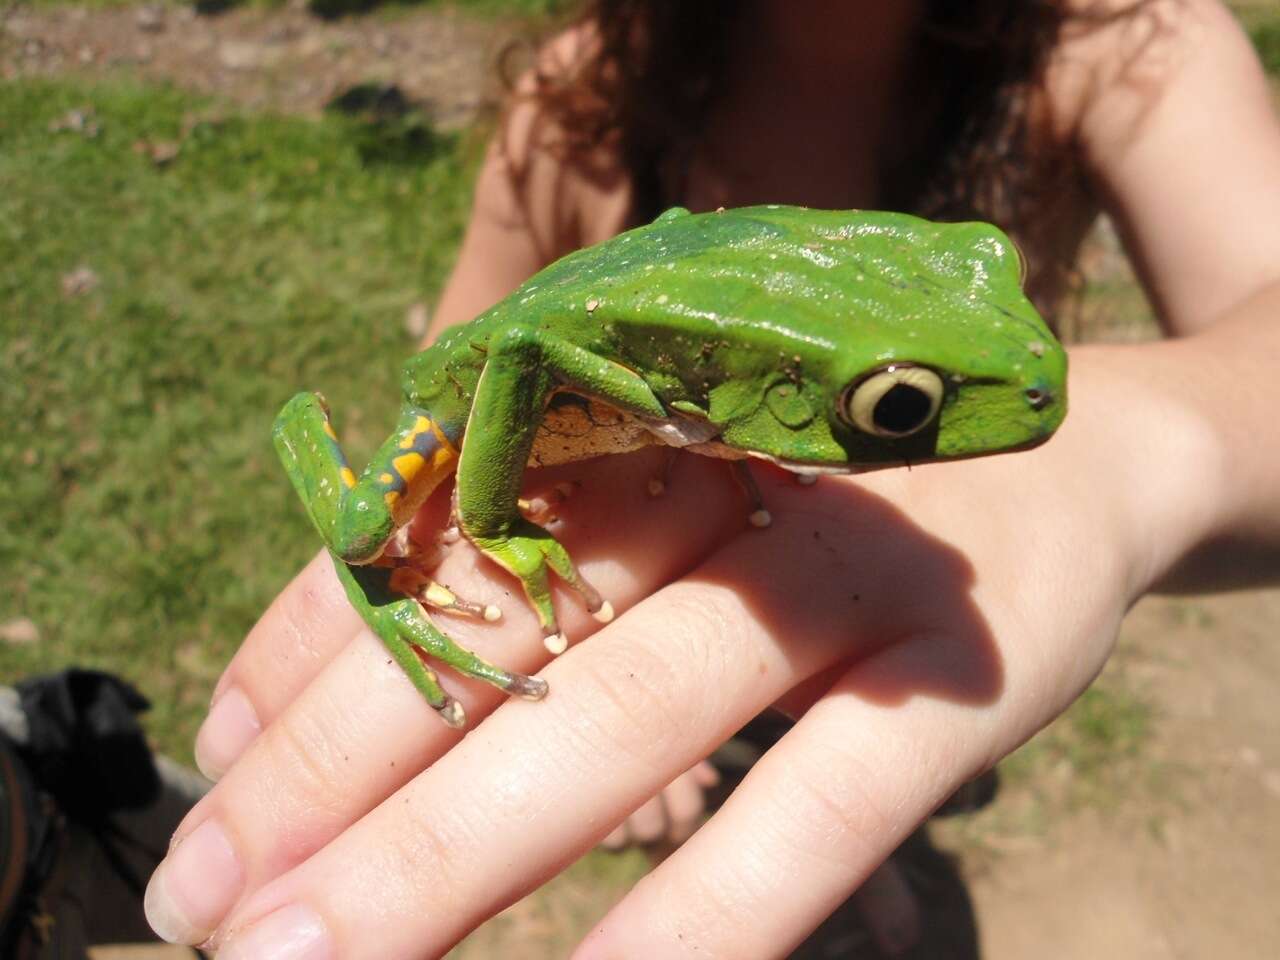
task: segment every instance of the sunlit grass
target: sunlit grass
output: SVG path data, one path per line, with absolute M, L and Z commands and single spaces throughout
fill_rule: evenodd
M 452 261 L 468 201 L 469 153 L 455 138 L 407 134 L 404 120 L 388 130 L 338 116 L 315 121 L 240 113 L 174 90 L 138 86 L 14 81 L 0 87 L 0 480 L 0 625 L 29 620 L 39 635 L 35 642 L 0 644 L 0 681 L 75 664 L 119 671 L 155 701 L 148 728 L 161 746 L 184 757 L 216 674 L 267 602 L 318 545 L 277 462 L 268 437 L 273 414 L 291 393 L 303 387 L 325 390 L 356 459 L 362 458 L 390 426 L 398 400 L 398 368 L 414 345 L 402 322 L 409 304 L 432 296 Z M 77 109 L 100 131 L 50 130 Z

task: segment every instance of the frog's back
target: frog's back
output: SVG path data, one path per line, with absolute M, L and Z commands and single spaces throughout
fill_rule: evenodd
M 1005 335 L 1023 351 L 1028 338 L 1048 337 L 1048 330 L 1021 293 L 1018 253 L 998 229 L 982 223 L 942 224 L 899 213 L 868 211 L 828 211 L 769 204 L 699 215 L 676 207 L 649 224 L 571 254 L 548 266 L 472 323 L 449 332 L 430 352 L 431 379 L 439 386 L 443 376 L 473 384 L 482 365 L 488 338 L 508 324 L 526 324 L 565 338 L 587 350 L 643 370 L 660 358 L 662 344 L 677 338 L 724 342 L 773 350 L 783 341 L 798 346 L 847 338 L 863 344 L 906 344 L 925 328 L 936 347 L 963 347 L 978 332 L 989 343 L 993 310 L 1010 320 Z
M 899 213 L 868 211 L 829 211 L 772 205 L 693 215 L 677 207 L 650 224 L 567 256 L 543 270 L 476 322 L 475 333 L 482 335 L 516 320 L 580 338 L 597 332 L 592 348 L 609 351 L 608 325 L 669 325 L 684 333 L 741 331 L 782 328 L 800 338 L 829 334 L 833 316 L 855 317 L 861 323 L 880 326 L 918 319 L 934 306 L 953 328 L 969 314 L 986 317 L 993 302 L 1004 308 L 1022 308 L 1017 250 L 998 229 L 982 223 L 942 224 Z M 1039 317 L 1025 303 L 1023 314 L 1038 325 Z

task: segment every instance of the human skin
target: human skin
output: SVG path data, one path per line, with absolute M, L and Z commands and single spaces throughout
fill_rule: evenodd
M 1192 17 L 1141 96 L 1112 64 L 1123 37 L 1092 34 L 1057 66 L 1054 123 L 1074 132 L 1173 340 L 1141 345 L 1083 347 L 1072 351 L 1071 416 L 1048 445 L 1012 456 L 839 478 L 803 490 L 768 469 L 758 475 L 776 521 L 768 531 L 743 530 L 740 503 L 718 463 L 684 456 L 663 500 L 645 496 L 646 456 L 615 457 L 542 475 L 536 485 L 568 475 L 581 482 L 557 533 L 622 615 L 542 671 L 554 690 L 544 703 L 503 703 L 494 691 L 455 678 L 450 686 L 479 725 L 464 739 L 444 728 L 348 607 L 323 555 L 310 564 L 265 613 L 221 679 L 197 752 L 222 781 L 188 816 L 148 893 L 151 922 L 172 939 L 221 943 L 221 957 L 432 957 L 578 856 L 760 710 L 780 700 L 800 719 L 709 822 L 600 921 L 576 957 L 780 957 L 842 902 L 940 801 L 1058 715 L 1101 669 L 1127 607 L 1150 588 L 1199 589 L 1274 579 L 1280 566 L 1280 449 L 1273 443 L 1280 347 L 1280 140 L 1259 72 L 1238 32 L 1217 5 L 1188 0 L 1168 15 Z M 524 268 L 537 246 L 528 229 L 480 204 L 444 305 L 445 321 L 466 317 Z M 533 614 L 510 602 L 499 627 L 449 621 L 459 642 L 525 672 L 546 662 Z M 446 559 L 440 579 L 480 601 L 501 600 L 513 586 L 462 544 Z M 570 635 L 583 638 L 597 626 L 565 593 L 557 597 Z M 619 198 L 582 194 L 606 220 Z

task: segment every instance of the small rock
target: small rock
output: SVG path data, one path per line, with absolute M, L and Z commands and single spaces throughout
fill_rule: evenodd
M 95 271 L 84 264 L 61 276 L 61 287 L 63 295 L 69 298 L 85 295 L 95 289 L 99 283 L 99 278 Z
M 13 645 L 28 645 L 36 643 L 40 638 L 39 630 L 34 622 L 28 618 L 20 617 L 8 621 L 0 625 L 0 641 Z
M 430 311 L 424 302 L 415 302 L 407 309 L 404 319 L 404 327 L 407 333 L 417 341 L 426 335 L 430 320 Z
M 63 116 L 49 123 L 48 129 L 50 133 L 63 132 L 78 132 L 87 138 L 95 138 L 100 133 L 100 126 L 97 121 L 92 107 L 84 107 L 77 109 L 73 109 Z
M 262 60 L 262 50 L 257 44 L 243 41 L 225 41 L 218 46 L 217 54 L 219 62 L 228 69 L 236 71 L 249 70 L 259 66 Z

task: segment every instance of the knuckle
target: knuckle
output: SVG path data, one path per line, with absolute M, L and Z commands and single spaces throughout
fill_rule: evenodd
M 740 638 L 746 634 L 745 618 L 737 605 L 714 592 L 701 588 L 671 591 L 665 599 L 657 637 L 648 626 L 646 636 L 614 642 L 585 664 L 586 679 L 581 688 L 587 703 L 577 709 L 598 719 L 609 746 L 634 756 L 668 752 L 677 743 L 686 741 L 689 730 L 709 730 L 719 726 L 719 715 L 729 708 L 737 664 L 742 663 Z
M 349 791 L 348 751 L 344 746 L 340 732 L 342 709 L 337 708 L 327 717 L 325 711 L 299 710 L 286 712 L 269 729 L 272 736 L 272 750 L 280 760 L 271 767 L 281 771 L 275 806 L 286 824 L 306 821 L 309 833 L 319 825 L 342 817 L 343 799 Z
M 613 757 L 621 755 L 637 760 L 645 760 L 672 747 L 673 733 L 681 724 L 671 722 L 671 718 L 679 718 L 686 706 L 682 679 L 674 665 L 652 651 L 637 647 L 614 650 L 608 657 L 596 658 L 584 665 L 584 676 L 579 680 L 573 722 L 564 728 L 577 732 L 582 752 L 592 759 L 602 754 Z
M 394 842 L 383 845 L 385 862 L 382 871 L 393 884 L 399 878 L 432 877 L 432 890 L 464 891 L 473 877 L 468 877 L 466 866 L 479 855 L 480 844 L 473 828 L 463 817 L 450 815 L 428 798 L 407 795 L 392 801 L 399 802 L 400 809 L 395 812 L 396 829 Z
M 813 854 L 828 852 L 841 860 L 851 843 L 860 845 L 893 832 L 897 824 L 891 812 L 896 806 L 877 795 L 876 785 L 883 781 L 855 753 L 834 743 L 810 744 L 802 753 L 784 758 L 786 766 L 778 780 L 775 802 L 782 808 L 782 816 L 775 821 L 783 827 L 785 840 Z

